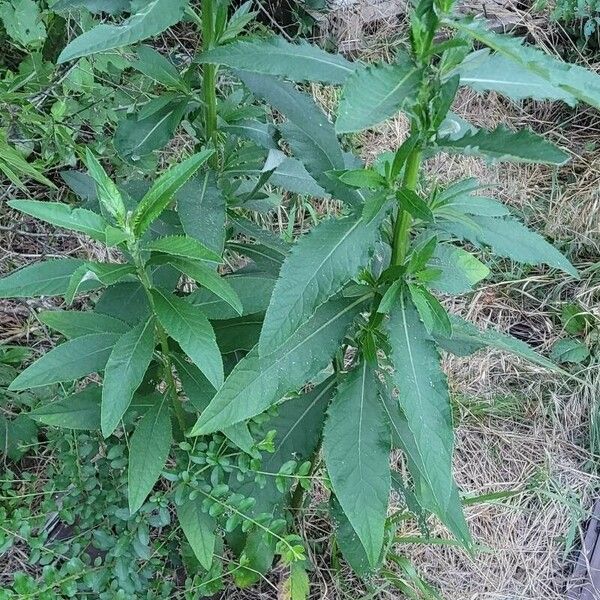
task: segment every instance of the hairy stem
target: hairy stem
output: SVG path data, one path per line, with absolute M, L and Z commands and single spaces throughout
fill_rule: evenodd
M 412 217 L 409 212 L 402 210 L 399 206 L 394 226 L 392 253 L 391 263 L 398 266 L 403 264 L 407 253 L 410 241 L 410 231 L 412 223 Z M 419 148 L 415 148 L 408 158 L 406 164 L 403 185 L 406 189 L 414 190 L 418 182 L 418 178 L 421 162 L 422 152 Z

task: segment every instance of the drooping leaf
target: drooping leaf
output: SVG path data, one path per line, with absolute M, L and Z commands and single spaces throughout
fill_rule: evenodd
M 241 316 L 251 315 L 266 312 L 276 281 L 274 277 L 261 272 L 249 272 L 226 276 L 224 279 L 234 291 L 242 304 Z M 189 296 L 189 301 L 200 308 L 209 319 L 213 320 L 232 319 L 239 315 L 230 305 L 206 288 L 201 288 Z
M 222 359 L 215 338 L 214 332 L 208 320 L 200 308 L 191 304 L 184 299 L 160 290 L 154 289 L 152 295 L 157 316 L 161 324 L 172 338 L 177 341 L 181 348 L 201 370 L 215 388 L 219 388 L 223 382 L 224 375 Z
M 493 130 L 478 130 L 474 133 L 467 133 L 458 139 L 451 139 L 447 137 L 438 138 L 437 145 L 441 150 L 452 152 L 458 152 L 469 155 L 481 155 L 492 161 L 502 161 L 526 163 L 539 163 L 561 165 L 566 163 L 570 159 L 568 154 L 541 136 L 525 129 L 514 132 L 501 125 Z
M 495 91 L 515 100 L 530 98 L 537 100 L 561 100 L 573 107 L 577 102 L 577 98 L 566 89 L 552 85 L 547 79 L 539 75 L 533 70 L 500 53 L 491 53 L 487 48 L 471 53 L 453 73 L 459 74 L 461 85 L 466 85 L 477 91 Z
M 596 108 L 600 108 L 600 77 L 595 73 L 581 66 L 563 62 L 534 47 L 524 44 L 524 39 L 498 34 L 486 28 L 485 21 L 469 19 L 460 20 L 444 19 L 445 24 L 477 40 L 502 55 L 510 59 L 522 67 L 528 69 L 535 75 L 545 80 L 553 87 L 559 88 L 571 96 Z
M 167 207 L 173 200 L 176 193 L 197 171 L 214 152 L 211 150 L 204 150 L 188 158 L 169 169 L 156 180 L 148 192 L 144 195 L 133 216 L 133 229 L 137 236 L 141 236 L 151 224 Z
M 8 142 L 5 131 L 0 128 L 0 170 L 11 182 L 22 190 L 26 190 L 25 184 L 21 178 L 28 177 L 51 188 L 56 189 L 56 186 L 33 165 L 26 160 L 23 155 Z
M 299 160 L 289 157 L 285 157 L 278 165 L 268 181 L 274 185 L 296 194 L 318 198 L 323 198 L 327 196 L 326 192 L 315 180 L 308 172 L 304 166 Z
M 355 216 L 322 222 L 299 240 L 284 263 L 266 315 L 259 346 L 260 355 L 267 355 L 286 341 L 310 316 L 317 306 L 339 291 L 346 282 L 357 275 L 361 267 L 366 264 L 370 253 L 379 237 L 379 227 L 381 219 L 376 219 L 366 226 L 360 217 Z
M 134 393 L 142 382 L 151 360 L 155 345 L 154 334 L 155 320 L 151 318 L 136 326 L 118 339 L 113 348 L 105 368 L 102 397 L 101 423 L 103 436 L 107 437 L 113 433 L 132 400 Z
M 66 342 L 49 351 L 20 374 L 10 385 L 10 390 L 21 390 L 44 386 L 65 381 L 72 381 L 104 369 L 112 349 L 120 335 L 112 333 L 101 333 L 82 336 Z
M 64 295 L 73 274 L 84 262 L 78 259 L 64 258 L 66 259 L 54 259 L 29 265 L 10 274 L 0 279 L 0 298 L 50 296 L 59 296 Z
M 217 47 L 201 54 L 196 60 L 202 64 L 222 64 L 236 69 L 268 75 L 282 76 L 293 81 L 316 81 L 333 84 L 342 84 L 353 73 L 355 66 L 340 55 L 326 52 L 314 45 L 305 42 L 291 43 L 278 36 L 265 38 L 240 38 L 228 44 Z
M 95 287 L 112 285 L 124 279 L 131 279 L 135 272 L 135 268 L 132 264 L 108 263 L 104 263 L 85 261 L 79 268 L 75 270 L 69 281 L 67 288 L 64 294 L 65 300 L 68 304 L 72 303 L 75 296 L 88 290 L 90 281 Z
M 96 240 L 106 242 L 105 230 L 108 224 L 102 216 L 88 210 L 80 208 L 72 208 L 66 204 L 61 202 L 46 202 L 27 200 L 13 200 L 8 202 L 9 206 L 24 213 L 47 222 L 53 225 L 64 228 L 83 233 Z
M 511 217 L 503 218 L 472 216 L 471 218 L 475 226 L 470 226 L 465 223 L 441 223 L 442 228 L 458 238 L 479 245 L 489 246 L 495 254 L 526 264 L 536 265 L 543 264 L 559 269 L 574 277 L 578 277 L 577 271 L 565 257 L 539 234 L 529 229 L 516 219 Z
M 198 498 L 193 500 L 188 500 L 182 505 L 177 507 L 177 515 L 179 523 L 196 557 L 202 566 L 208 570 L 212 564 L 216 538 L 215 532 L 216 524 L 214 518 L 202 511 L 202 499 Z
M 215 262 L 221 262 L 221 256 L 216 253 L 194 238 L 180 235 L 173 235 L 155 239 L 147 244 L 144 249 L 186 259 L 202 261 L 203 260 Z
M 226 278 L 221 276 L 214 270 L 199 261 L 178 257 L 169 257 L 168 262 L 177 269 L 220 298 L 233 308 L 235 312 L 240 316 L 243 312 L 243 307 L 240 300 L 235 291 L 229 284 Z
M 49 310 L 38 313 L 38 318 L 44 324 L 68 338 L 74 338 L 89 334 L 100 333 L 111 333 L 124 334 L 128 329 L 127 324 L 118 319 L 91 311 L 75 311 Z
M 136 425 L 135 430 L 130 439 L 129 448 L 128 481 L 128 498 L 130 514 L 134 514 L 143 504 L 159 478 L 168 457 L 172 440 L 172 434 L 168 400 L 165 395 L 162 400 L 149 409 Z
M 345 514 L 356 533 L 371 565 L 377 564 L 383 546 L 384 528 L 388 505 L 390 488 L 390 471 L 389 464 L 390 436 L 385 423 L 385 418 L 378 395 L 376 374 L 366 360 L 346 376 L 340 384 L 329 409 L 323 437 L 323 449 L 325 462 L 334 492 Z
M 450 318 L 452 325 L 452 337 L 447 337 L 436 335 L 436 341 L 439 346 L 448 351 L 459 356 L 467 356 L 481 349 L 488 347 L 514 354 L 528 361 L 553 371 L 559 371 L 555 364 L 534 350 L 523 341 L 492 329 L 481 330 L 471 323 L 453 314 Z
M 392 386 L 383 386 L 382 395 L 382 401 L 392 436 L 392 442 L 395 447 L 402 449 L 405 454 L 411 476 L 414 482 L 414 490 L 417 501 L 422 508 L 437 515 L 450 531 L 467 547 L 471 544 L 471 536 L 465 519 L 459 494 L 456 486 L 453 482 L 447 505 L 439 505 L 439 497 L 435 486 L 436 481 L 431 478 L 428 465 L 423 462 L 423 458 L 413 435 L 408 425 L 408 421 L 400 409 L 398 401 L 393 395 Z M 392 481 L 397 480 L 396 476 L 392 473 Z
M 93 384 L 88 386 L 82 391 L 36 409 L 29 413 L 29 417 L 45 425 L 78 430 L 100 430 L 100 409 L 102 392 L 99 386 Z
M 238 75 L 254 95 L 264 100 L 289 120 L 280 128 L 293 153 L 304 165 L 309 174 L 327 191 L 337 198 L 354 205 L 360 204 L 362 200 L 359 192 L 350 189 L 338 181 L 326 175 L 328 171 L 344 170 L 346 166 L 342 149 L 335 133 L 334 127 L 311 97 L 297 90 L 290 83 L 281 81 L 269 76 L 243 72 Z
M 390 359 L 394 367 L 393 381 L 398 390 L 398 403 L 406 419 L 408 428 L 413 437 L 420 464 L 424 466 L 426 481 L 433 493 L 437 504 L 444 511 L 449 503 L 454 483 L 452 473 L 453 433 L 450 400 L 446 379 L 441 368 L 439 354 L 433 341 L 419 318 L 418 310 L 400 293 L 397 303 L 390 312 L 386 325 L 391 351 Z
M 148 77 L 159 83 L 169 88 L 182 89 L 186 90 L 186 86 L 177 69 L 168 59 L 151 47 L 147 45 L 141 45 L 137 50 L 137 59 L 132 64 L 133 67 Z
M 182 99 L 177 98 L 154 110 L 142 112 L 128 117 L 119 122 L 115 131 L 113 142 L 116 150 L 123 159 L 133 162 L 139 161 L 143 157 L 163 148 L 172 138 L 186 111 L 189 103 L 187 98 Z
M 217 184 L 215 176 L 211 171 L 190 179 L 176 194 L 177 206 L 177 212 L 182 224 L 185 234 L 201 242 L 208 248 L 221 255 L 223 251 L 225 238 L 225 217 L 226 205 L 224 196 Z
M 259 121 L 255 119 L 242 119 L 238 121 L 224 125 L 223 129 L 227 132 L 242 138 L 248 139 L 263 148 L 279 152 L 277 143 L 275 142 L 274 137 L 276 130 L 272 124 Z
M 333 300 L 323 304 L 286 344 L 271 355 L 259 358 L 256 348 L 239 362 L 196 423 L 190 435 L 200 435 L 216 431 L 258 415 L 289 392 L 297 390 L 326 366 L 364 302 L 365 297 L 349 300 Z
M 378 124 L 395 115 L 406 103 L 415 98 L 418 91 L 421 79 L 421 73 L 411 65 L 393 64 L 382 64 L 366 66 L 356 71 L 346 82 L 338 110 L 338 115 L 335 126 L 337 133 L 349 133 L 363 130 Z
M 59 64 L 81 57 L 134 44 L 142 40 L 160 33 L 180 20 L 183 16 L 187 0 L 151 0 L 142 7 L 139 12 L 133 15 L 118 25 L 100 24 L 71 41 L 63 50 L 58 59 Z
M 438 244 L 435 249 L 433 257 L 429 263 L 430 267 L 439 270 L 438 274 L 427 282 L 428 286 L 444 294 L 462 294 L 472 291 L 474 286 L 489 275 L 490 271 L 488 267 L 480 261 L 472 254 L 460 248 L 450 244 Z

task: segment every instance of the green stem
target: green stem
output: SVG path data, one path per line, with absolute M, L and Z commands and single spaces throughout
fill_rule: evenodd
M 410 231 L 412 223 L 412 216 L 408 212 L 398 208 L 398 213 L 395 220 L 393 238 L 392 253 L 391 264 L 399 266 L 403 264 L 408 250 L 410 239 Z M 409 156 L 407 160 L 403 182 L 403 187 L 411 190 L 415 189 L 418 182 L 419 169 L 421 164 L 422 152 L 419 148 L 415 148 Z
M 211 140 L 216 151 L 218 145 L 216 81 L 217 81 L 217 65 L 205 64 L 203 68 L 203 80 L 202 84 L 205 107 L 205 134 L 207 140 Z M 214 9 L 213 0 L 204 0 L 202 12 L 202 45 L 203 51 L 207 51 L 215 46 L 214 15 Z M 210 158 L 214 168 L 218 165 L 218 157 L 216 153 Z

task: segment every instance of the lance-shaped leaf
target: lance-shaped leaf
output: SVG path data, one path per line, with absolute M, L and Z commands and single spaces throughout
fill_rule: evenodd
M 375 565 L 378 561 L 383 544 L 384 530 L 390 491 L 390 472 L 389 463 L 390 437 L 378 394 L 376 374 L 371 366 L 365 361 L 345 377 L 339 386 L 329 409 L 323 437 L 323 451 L 328 474 L 337 499 L 364 549 L 370 564 Z
M 473 133 L 469 132 L 459 138 L 438 138 L 437 143 L 439 149 L 450 152 L 458 152 L 468 155 L 484 156 L 492 161 L 503 161 L 525 163 L 539 163 L 561 165 L 566 163 L 569 159 L 569 155 L 565 152 L 539 135 L 527 130 L 522 130 L 515 132 L 499 125 L 496 129 L 489 131 L 481 129 Z
M 564 255 L 537 233 L 527 228 L 515 218 L 499 218 L 476 216 L 471 216 L 473 226 L 465 222 L 441 223 L 440 227 L 460 239 L 469 241 L 477 245 L 489 246 L 495 254 L 526 264 L 534 265 L 545 264 L 559 269 L 573 276 L 578 277 L 577 271 Z
M 189 277 L 221 299 L 231 306 L 238 315 L 243 314 L 243 307 L 240 300 L 235 291 L 229 284 L 226 278 L 222 277 L 214 270 L 199 261 L 176 257 L 168 257 L 168 264 L 170 264 L 178 270 Z
M 93 262 L 85 262 L 74 272 L 70 280 L 64 295 L 66 303 L 70 304 L 78 293 L 86 292 L 89 288 L 89 284 L 91 281 L 94 287 L 105 286 L 110 286 L 135 273 L 135 267 L 130 264 L 104 263 Z
M 291 43 L 278 36 L 273 36 L 268 38 L 241 38 L 203 53 L 196 59 L 198 63 L 221 64 L 237 69 L 268 75 L 282 76 L 293 81 L 316 81 L 333 84 L 342 84 L 354 71 L 355 66 L 340 55 L 326 52 L 314 45 L 305 42 Z
M 106 365 L 104 377 L 102 397 L 101 425 L 103 436 L 107 437 L 113 433 L 131 403 L 134 393 L 142 382 L 151 360 L 155 346 L 154 335 L 155 320 L 151 318 L 144 322 L 139 324 L 125 334 L 116 342 Z
M 46 425 L 77 430 L 99 430 L 100 424 L 101 386 L 92 384 L 80 392 L 38 408 L 27 414 L 31 418 Z
M 296 194 L 318 198 L 323 198 L 327 196 L 326 192 L 307 171 L 301 161 L 290 157 L 284 157 L 270 177 L 269 182 L 274 185 Z
M 161 401 L 150 408 L 137 424 L 134 432 L 130 439 L 128 473 L 128 497 L 130 514 L 134 514 L 142 505 L 158 480 L 168 457 L 172 440 L 172 433 L 168 399 L 164 395 Z
M 24 213 L 47 222 L 56 226 L 83 233 L 96 240 L 106 242 L 105 230 L 108 225 L 107 221 L 100 215 L 89 210 L 78 208 L 72 208 L 64 203 L 60 202 L 46 202 L 27 200 L 13 200 L 8 202 L 9 206 Z
M 430 337 L 415 308 L 401 293 L 397 298 L 397 302 L 390 312 L 386 325 L 391 351 L 390 358 L 394 367 L 393 381 L 398 390 L 398 402 L 406 418 L 408 427 L 413 437 L 420 464 L 424 465 L 426 480 L 434 494 L 437 504 L 444 511 L 448 505 L 454 484 L 452 474 L 453 432 L 450 400 L 446 379 L 440 364 L 440 357 L 434 342 Z
M 63 63 L 73 59 L 130 45 L 160 33 L 179 21 L 183 16 L 187 0 L 152 0 L 144 5 L 139 12 L 133 15 L 119 25 L 100 24 L 71 41 L 63 50 L 58 58 L 58 63 Z
M 294 86 L 287 82 L 281 81 L 269 76 L 243 72 L 238 75 L 255 96 L 264 100 L 289 120 L 281 128 L 283 136 L 289 144 L 293 154 L 302 162 L 310 175 L 327 191 L 340 200 L 356 205 L 362 203 L 362 197 L 359 192 L 350 189 L 340 182 L 325 175 L 329 171 L 345 170 L 346 166 L 342 149 L 335 133 L 334 127 L 310 96 L 296 90 Z
M 113 347 L 120 336 L 119 334 L 107 333 L 101 333 L 82 336 L 66 342 L 48 352 L 21 373 L 10 385 L 9 390 L 21 390 L 44 386 L 65 381 L 72 381 L 104 369 Z
M 74 338 L 95 333 L 117 333 L 124 334 L 128 329 L 127 324 L 116 318 L 91 311 L 73 311 L 49 310 L 37 314 L 40 321 L 52 329 L 60 333 L 68 338 Z
M 114 182 L 110 178 L 102 166 L 90 150 L 86 147 L 86 165 L 90 175 L 96 184 L 97 194 L 100 203 L 108 213 L 120 223 L 124 222 L 126 210 L 121 194 Z
M 272 275 L 259 272 L 248 271 L 250 272 L 230 275 L 224 278 L 230 288 L 234 290 L 242 305 L 242 311 L 241 316 L 252 315 L 265 312 L 269 304 L 276 281 Z M 201 309 L 210 320 L 234 319 L 239 314 L 229 304 L 206 288 L 202 288 L 191 294 L 188 300 Z
M 414 437 L 392 391 L 393 386 L 382 386 L 382 401 L 392 436 L 392 442 L 394 446 L 404 451 L 413 481 L 416 498 L 421 507 L 437 515 L 453 534 L 467 547 L 473 542 L 464 515 L 460 498 L 457 487 L 454 483 L 447 503 L 444 507 L 438 503 L 437 488 L 436 482 L 432 480 L 428 467 L 423 461 Z
M 156 239 L 146 245 L 145 249 L 151 251 L 192 260 L 203 260 L 215 262 L 221 262 L 221 257 L 196 239 L 190 237 L 178 235 L 173 235 Z
M 196 557 L 202 566 L 206 569 L 210 569 L 212 562 L 216 539 L 215 531 L 216 527 L 215 519 L 202 510 L 202 498 L 197 498 L 192 500 L 186 500 L 182 505 L 177 507 L 177 517 L 183 531 Z
M 78 259 L 64 258 L 66 259 L 54 259 L 30 265 L 16 271 L 7 276 L 0 279 L 0 298 L 48 296 L 57 296 L 64 295 L 74 272 L 85 262 Z M 92 282 L 88 290 L 93 286 Z
M 444 243 L 436 246 L 433 256 L 428 266 L 438 271 L 438 275 L 427 281 L 428 286 L 444 294 L 462 294 L 472 291 L 474 286 L 480 281 L 486 278 L 490 272 L 489 268 L 470 253 L 456 246 Z
M 340 103 L 335 128 L 338 133 L 346 133 L 360 131 L 380 123 L 393 116 L 407 103 L 415 98 L 418 92 L 422 76 L 420 71 L 411 65 L 391 64 L 378 64 L 364 67 L 358 70 L 347 80 Z
M 176 193 L 177 207 L 177 212 L 186 235 L 195 239 L 219 255 L 223 252 L 225 237 L 225 225 L 226 207 L 225 198 L 216 181 L 214 173 L 208 172 L 192 178 Z
M 278 152 L 278 146 L 274 139 L 274 135 L 276 131 L 274 125 L 253 119 L 241 119 L 223 126 L 224 131 L 245 139 L 252 141 L 260 147 Z
M 477 91 L 495 91 L 515 100 L 530 98 L 537 100 L 561 100 L 572 106 L 577 105 L 577 98 L 565 89 L 553 85 L 547 80 L 525 65 L 519 63 L 504 55 L 497 53 L 491 53 L 487 48 L 472 53 L 452 72 L 460 75 L 460 85 L 466 85 Z
M 365 297 L 349 300 L 333 300 L 323 304 L 307 322 L 284 345 L 271 355 L 259 359 L 257 347 L 238 363 L 195 425 L 190 435 L 200 435 L 214 432 L 258 415 L 287 394 L 300 388 L 312 377 L 326 367 L 344 337 L 349 326 L 364 304 Z
M 551 86 L 559 88 L 571 96 L 596 108 L 600 108 L 600 77 L 595 73 L 578 65 L 569 64 L 552 57 L 538 49 L 523 43 L 524 39 L 498 34 L 486 28 L 485 21 L 468 19 L 458 21 L 449 19 L 444 19 L 445 24 L 475 39 L 547 81 Z
M 437 344 L 442 348 L 458 356 L 467 356 L 487 347 L 513 354 L 533 363 L 553 371 L 562 371 L 554 363 L 537 352 L 523 341 L 495 330 L 491 329 L 480 330 L 473 324 L 455 315 L 450 315 L 452 326 L 452 336 L 448 337 L 440 335 L 435 336 Z
M 221 387 L 224 378 L 222 358 L 216 342 L 214 332 L 208 320 L 200 308 L 191 304 L 184 299 L 160 290 L 154 289 L 152 295 L 157 316 L 160 322 L 170 337 L 177 341 L 181 348 L 200 369 L 206 376 L 215 388 Z
M 148 77 L 159 83 L 169 88 L 179 89 L 186 91 L 187 85 L 180 75 L 176 67 L 164 56 L 149 46 L 145 45 L 141 45 L 137 50 L 137 59 L 131 63 L 133 67 Z
M 138 237 L 142 235 L 152 223 L 172 201 L 177 191 L 188 181 L 213 153 L 213 150 L 205 150 L 192 156 L 172 167 L 158 178 L 140 202 L 133 216 L 133 226 L 134 232 Z
M 261 355 L 267 355 L 283 344 L 313 313 L 316 307 L 338 292 L 348 280 L 356 276 L 361 268 L 368 262 L 368 257 L 379 237 L 380 218 L 366 225 L 358 215 L 345 218 L 323 221 L 299 240 L 284 263 L 267 312 L 260 340 L 259 351 Z

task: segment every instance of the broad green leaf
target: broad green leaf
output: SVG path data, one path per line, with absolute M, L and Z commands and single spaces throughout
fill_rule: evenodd
M 342 379 L 329 409 L 323 436 L 323 452 L 328 474 L 336 497 L 365 550 L 369 563 L 374 566 L 378 561 L 382 549 L 390 488 L 390 469 L 389 464 L 390 436 L 385 423 L 385 416 L 378 396 L 377 374 L 365 361 Z
M 56 226 L 83 233 L 96 240 L 106 242 L 105 230 L 108 225 L 107 221 L 100 215 L 88 210 L 80 208 L 73 208 L 61 202 L 46 202 L 27 200 L 13 200 L 8 202 L 9 206 L 24 213 L 47 222 Z
M 524 226 L 521 222 L 514 218 L 498 218 L 473 216 L 472 220 L 477 227 L 472 227 L 464 223 L 444 223 L 439 226 L 460 239 L 469 241 L 477 245 L 489 246 L 495 254 L 526 264 L 535 265 L 544 264 L 561 270 L 574 277 L 578 277 L 577 271 L 563 255 L 540 235 Z
M 46 31 L 40 10 L 40 6 L 33 0 L 11 0 L 0 3 L 0 18 L 7 34 L 19 45 L 23 47 L 40 47 L 46 38 Z
M 554 87 L 558 88 L 571 96 L 596 108 L 600 108 L 600 77 L 595 73 L 581 66 L 563 62 L 534 47 L 524 44 L 524 39 L 498 34 L 486 28 L 486 21 L 467 19 L 458 21 L 449 19 L 444 19 L 445 24 L 477 40 L 502 55 L 510 59 L 522 67 L 529 70 L 537 77 L 532 79 L 532 84 L 540 77 Z
M 120 192 L 115 184 L 109 177 L 104 169 L 90 150 L 86 147 L 86 165 L 90 175 L 96 184 L 97 194 L 100 203 L 111 216 L 116 219 L 117 223 L 124 223 L 126 209 Z
M 72 381 L 104 369 L 113 347 L 121 335 L 110 333 L 102 333 L 82 336 L 66 342 L 49 351 L 20 374 L 10 385 L 9 390 L 21 390 L 44 386 L 65 381 Z
M 396 196 L 400 207 L 414 217 L 427 222 L 433 221 L 433 215 L 427 203 L 418 195 L 414 191 L 407 188 L 403 188 L 397 191 Z
M 60 333 L 68 338 L 74 338 L 95 333 L 111 333 L 124 334 L 128 329 L 127 324 L 118 319 L 91 311 L 75 311 L 49 310 L 37 314 L 40 321 L 52 329 Z
M 382 122 L 393 116 L 409 102 L 415 99 L 419 89 L 422 77 L 421 72 L 411 65 L 391 64 L 382 64 L 370 65 L 355 71 L 346 82 L 338 110 L 338 115 L 335 126 L 337 133 L 347 133 L 360 131 L 369 128 Z
M 248 237 L 253 238 L 259 243 L 277 252 L 281 257 L 281 263 L 289 253 L 292 245 L 286 242 L 279 236 L 270 230 L 264 229 L 252 221 L 238 215 L 230 214 L 229 221 L 236 232 Z
M 394 367 L 393 381 L 398 390 L 398 399 L 399 405 L 406 418 L 408 428 L 413 437 L 420 464 L 424 466 L 426 481 L 433 493 L 437 504 L 444 511 L 449 503 L 454 483 L 452 473 L 453 431 L 450 400 L 446 379 L 440 364 L 440 357 L 435 344 L 428 334 L 415 308 L 403 295 L 399 295 L 397 304 L 390 312 L 386 328 L 391 349 L 390 359 Z
M 183 89 L 184 91 L 187 87 L 180 75 L 176 67 L 165 57 L 151 47 L 146 45 L 141 45 L 137 50 L 137 59 L 131 63 L 134 68 L 155 81 L 162 84 L 168 88 Z
M 289 120 L 280 129 L 292 152 L 304 165 L 309 174 L 327 191 L 337 198 L 354 205 L 362 204 L 362 198 L 359 192 L 353 190 L 326 175 L 327 171 L 337 171 L 346 169 L 343 152 L 332 124 L 310 96 L 299 91 L 292 85 L 269 76 L 245 72 L 238 74 L 243 82 L 255 96 L 264 100 Z
M 136 326 L 118 339 L 113 348 L 105 368 L 102 397 L 101 424 L 104 437 L 111 435 L 117 427 L 131 402 L 135 392 L 141 384 L 151 361 L 155 345 L 154 332 L 155 320 L 151 318 Z
M 200 261 L 177 257 L 169 257 L 168 261 L 171 265 L 226 302 L 240 316 L 243 312 L 243 307 L 240 300 L 235 291 L 229 284 L 226 278 L 221 276 L 215 271 L 201 262 Z
M 71 41 L 63 50 L 58 58 L 58 64 L 77 58 L 133 44 L 162 32 L 182 19 L 187 0 L 152 0 L 147 3 L 136 13 L 118 25 L 100 24 Z
M 474 286 L 480 281 L 486 278 L 490 272 L 489 268 L 470 253 L 460 248 L 450 244 L 438 244 L 429 265 L 440 272 L 434 278 L 427 281 L 428 286 L 444 294 L 462 294 L 472 291 Z
M 386 182 L 385 178 L 372 168 L 360 168 L 341 172 L 338 177 L 343 183 L 352 187 L 361 188 L 373 188 L 377 189 L 386 186 Z
M 260 272 L 249 272 L 227 276 L 223 278 L 234 291 L 242 304 L 242 316 L 266 312 L 276 282 L 275 278 Z M 200 308 L 209 319 L 214 320 L 231 319 L 238 316 L 236 311 L 227 303 L 208 289 L 202 288 L 190 295 L 189 301 Z
M 146 292 L 140 282 L 134 283 L 119 283 L 107 289 L 103 292 L 95 306 L 94 312 L 114 317 L 131 325 L 137 324 L 140 320 L 147 318 L 150 314 L 150 307 Z
M 302 564 L 298 562 L 293 562 L 290 566 L 290 573 L 287 579 L 283 582 L 281 600 L 308 600 L 310 591 L 310 581 L 306 570 Z
M 240 38 L 228 44 L 220 46 L 203 53 L 196 59 L 198 63 L 221 64 L 237 69 L 268 75 L 282 76 L 293 81 L 316 81 L 333 84 L 343 84 L 354 71 L 355 66 L 340 55 L 326 52 L 314 45 L 305 42 L 291 43 L 278 36 L 265 38 Z
M 150 251 L 157 252 L 186 259 L 197 260 L 204 260 L 221 263 L 222 261 L 221 256 L 194 238 L 180 235 L 174 235 L 156 239 L 146 244 L 145 249 Z
M 590 355 L 590 351 L 587 345 L 581 341 L 573 339 L 561 339 L 554 344 L 550 355 L 553 361 L 560 363 L 571 363 L 578 364 L 586 360 Z
M 130 514 L 134 514 L 143 504 L 159 478 L 167 460 L 172 442 L 172 434 L 168 400 L 165 395 L 162 400 L 150 409 L 146 413 L 136 425 L 135 430 L 130 439 L 129 448 L 128 481 L 128 500 Z
M 553 371 L 561 370 L 552 362 L 535 351 L 523 341 L 492 329 L 479 330 L 475 325 L 453 314 L 450 318 L 452 325 L 452 337 L 447 337 L 436 335 L 436 341 L 439 346 L 448 351 L 459 356 L 467 356 L 481 349 L 487 347 L 513 354 L 533 363 Z
M 216 523 L 213 517 L 206 513 L 202 509 L 202 498 L 197 498 L 193 500 L 186 500 L 183 505 L 177 506 L 177 515 L 179 523 L 196 557 L 200 563 L 205 569 L 209 570 L 212 564 L 216 538 Z
M 276 130 L 272 124 L 263 122 L 253 119 L 241 119 L 223 126 L 223 130 L 229 133 L 252 141 L 259 146 L 266 149 L 279 152 L 277 143 L 275 142 L 274 137 Z
M 436 298 L 422 286 L 409 283 L 408 287 L 412 301 L 418 312 L 425 327 L 430 334 L 439 332 L 441 335 L 450 336 L 452 329 L 448 314 L 444 308 Z
M 29 417 L 45 425 L 78 430 L 100 430 L 100 423 L 101 387 L 91 384 L 82 391 L 66 397 L 47 405 L 39 407 L 28 414 Z
M 177 207 L 177 212 L 186 235 L 199 241 L 220 256 L 224 250 L 226 206 L 225 198 L 217 183 L 214 173 L 206 172 L 191 179 L 176 193 Z
M 286 257 L 282 252 L 259 243 L 253 244 L 230 242 L 226 245 L 229 249 L 238 253 L 251 259 L 258 271 L 276 278 Z
M 135 211 L 133 217 L 133 230 L 138 237 L 142 235 L 152 223 L 167 207 L 173 200 L 176 193 L 197 171 L 214 152 L 211 150 L 204 150 L 187 158 L 182 162 L 175 165 L 159 176 L 150 189 L 144 196 Z
M 131 0 L 58 0 L 52 4 L 52 11 L 60 12 L 84 8 L 93 13 L 105 12 L 110 14 L 114 14 L 130 10 Z
M 435 196 L 435 211 L 436 215 L 448 209 L 466 214 L 495 217 L 509 215 L 510 213 L 507 207 L 499 201 L 483 196 L 472 194 L 482 187 L 475 178 L 468 178 L 463 180 L 457 181 Z
M 577 105 L 577 98 L 565 89 L 553 85 L 545 78 L 535 73 L 535 71 L 499 53 L 490 53 L 488 48 L 471 53 L 451 74 L 459 73 L 461 85 L 466 85 L 479 92 L 494 91 L 504 95 L 514 100 L 519 100 L 530 98 L 537 100 L 561 100 L 572 106 Z
M 143 157 L 163 148 L 173 137 L 188 107 L 189 102 L 187 98 L 177 98 L 150 112 L 142 111 L 137 114 L 129 116 L 118 123 L 113 139 L 113 143 L 117 152 L 123 159 L 133 162 L 137 162 Z
M 135 267 L 130 264 L 104 263 L 91 262 L 85 262 L 75 271 L 70 279 L 67 289 L 64 294 L 65 300 L 68 304 L 72 303 L 75 296 L 79 293 L 89 290 L 89 281 L 95 287 L 112 285 L 126 278 L 135 274 Z
M 0 298 L 48 296 L 59 296 L 64 295 L 73 274 L 84 262 L 78 259 L 64 258 L 66 259 L 54 259 L 29 265 L 12 273 L 6 277 L 0 278 Z
M 327 193 L 308 172 L 300 160 L 289 157 L 285 157 L 279 164 L 270 177 L 269 182 L 288 191 L 296 194 L 318 198 L 323 198 L 327 196 Z
M 415 496 L 419 505 L 426 510 L 436 514 L 451 532 L 467 547 L 472 543 L 470 532 L 465 519 L 459 494 L 456 486 L 453 482 L 447 505 L 439 505 L 435 479 L 434 481 L 430 476 L 428 465 L 424 463 L 414 436 L 409 428 L 407 419 L 401 411 L 397 399 L 393 397 L 392 386 L 384 387 L 382 394 L 382 402 L 392 436 L 392 442 L 394 446 L 404 451 L 414 485 Z M 396 476 L 392 475 L 392 481 L 397 480 Z
M 216 342 L 214 332 L 208 320 L 200 308 L 191 304 L 182 298 L 154 289 L 152 293 L 156 314 L 161 324 L 169 335 L 178 343 L 183 351 L 206 376 L 215 388 L 221 387 L 224 378 L 222 358 Z
M 263 315 L 248 315 L 243 317 L 214 321 L 213 326 L 217 342 L 222 354 L 228 354 L 240 351 L 251 351 L 258 342 L 263 322 Z
M 269 354 L 284 343 L 313 313 L 316 307 L 339 291 L 367 263 L 369 256 L 380 235 L 379 228 L 381 219 L 376 219 L 366 226 L 361 218 L 355 216 L 338 219 L 333 219 L 322 222 L 296 243 L 292 252 L 283 265 L 266 315 L 259 346 L 260 356 Z
M 197 422 L 190 435 L 200 435 L 214 432 L 258 415 L 290 392 L 300 389 L 309 379 L 325 368 L 344 337 L 349 326 L 362 307 L 366 297 L 349 300 L 333 300 L 323 304 L 307 322 L 281 347 L 271 355 L 259 358 L 256 347 L 238 363 Z
M 489 131 L 481 129 L 473 133 L 467 133 L 458 139 L 438 138 L 437 145 L 439 149 L 449 152 L 457 152 L 468 155 L 480 155 L 489 159 L 493 162 L 500 161 L 531 163 L 539 163 L 561 165 L 566 163 L 570 159 L 568 154 L 541 136 L 525 129 L 514 132 L 501 125 Z
M 0 453 L 6 454 L 7 457 L 13 461 L 19 461 L 38 440 L 38 429 L 36 423 L 25 414 L 21 414 L 11 420 L 0 414 Z

